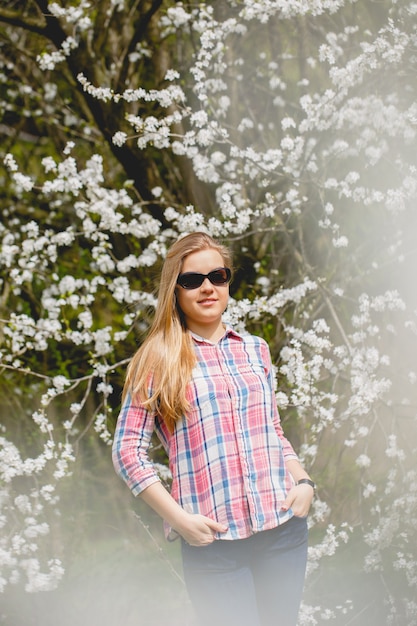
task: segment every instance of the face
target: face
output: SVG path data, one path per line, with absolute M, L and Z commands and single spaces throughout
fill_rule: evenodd
M 206 277 L 201 285 L 195 289 L 187 289 L 177 286 L 176 291 L 178 303 L 184 315 L 187 328 L 206 338 L 222 326 L 221 317 L 227 306 L 229 295 L 229 284 L 217 286 L 212 284 Z M 217 250 L 211 249 L 206 249 L 192 253 L 185 258 L 182 266 L 181 273 L 190 272 L 197 272 L 203 274 L 207 274 L 213 270 L 224 266 L 223 258 Z

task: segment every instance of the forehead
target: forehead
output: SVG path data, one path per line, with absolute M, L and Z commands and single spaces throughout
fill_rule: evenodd
M 220 253 L 212 248 L 194 252 L 188 255 L 183 261 L 181 272 L 187 272 L 192 271 L 202 273 L 207 273 L 214 269 L 224 265 L 223 259 Z

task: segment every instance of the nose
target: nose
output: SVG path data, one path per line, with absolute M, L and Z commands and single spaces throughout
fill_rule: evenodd
M 201 289 L 205 291 L 207 291 L 207 290 L 211 291 L 213 290 L 213 286 L 210 280 L 206 277 L 203 282 L 200 288 Z

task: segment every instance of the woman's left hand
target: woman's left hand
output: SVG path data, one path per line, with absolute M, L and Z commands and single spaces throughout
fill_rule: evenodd
M 313 487 L 307 484 L 300 484 L 292 487 L 287 496 L 281 508 L 286 512 L 290 507 L 296 517 L 306 517 L 309 512 L 314 495 L 314 491 Z

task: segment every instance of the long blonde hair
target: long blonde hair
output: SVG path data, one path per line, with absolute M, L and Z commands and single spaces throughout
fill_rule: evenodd
M 192 370 L 195 364 L 195 354 L 191 338 L 186 328 L 185 321 L 176 299 L 177 278 L 181 271 L 184 259 L 192 253 L 207 249 L 213 249 L 219 252 L 226 267 L 231 268 L 231 256 L 228 249 L 203 232 L 196 232 L 185 236 L 174 243 L 168 251 L 161 273 L 155 316 L 146 339 L 134 355 L 128 367 L 123 393 L 124 398 L 128 392 L 139 399 L 148 410 L 155 412 L 165 421 L 171 431 L 173 431 L 175 422 L 183 417 L 189 407 L 187 399 L 187 386 L 191 378 Z

